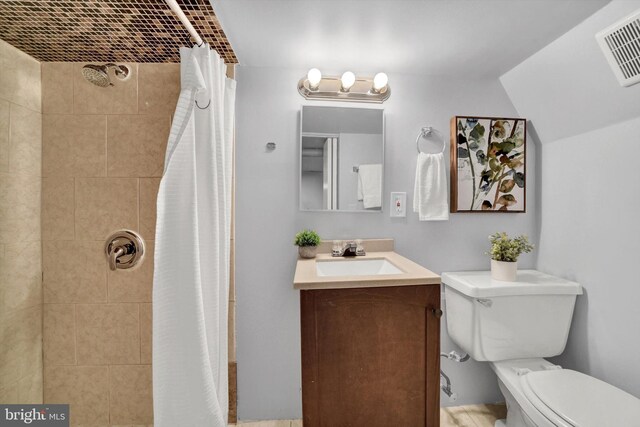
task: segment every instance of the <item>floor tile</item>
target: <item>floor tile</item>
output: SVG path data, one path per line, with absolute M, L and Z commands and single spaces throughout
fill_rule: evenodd
M 449 407 L 445 408 L 440 408 L 440 427 L 477 427 L 476 425 L 463 407 Z
M 506 419 L 506 407 L 503 405 L 486 404 L 482 405 L 472 405 L 463 407 L 475 423 L 477 427 L 494 427 L 496 419 Z

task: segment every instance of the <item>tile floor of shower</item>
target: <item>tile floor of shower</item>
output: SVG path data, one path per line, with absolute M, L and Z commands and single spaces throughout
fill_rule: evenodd
M 440 427 L 494 427 L 496 420 L 506 418 L 506 406 L 503 404 L 484 404 L 480 405 L 472 405 L 442 408 L 440 410 Z M 241 422 L 237 424 L 231 424 L 230 427 L 236 426 L 239 427 L 302 427 L 302 420 L 278 420 L 275 421 Z

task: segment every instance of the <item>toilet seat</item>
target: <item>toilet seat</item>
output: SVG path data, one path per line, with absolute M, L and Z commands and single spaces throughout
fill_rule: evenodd
M 556 424 L 577 427 L 640 427 L 640 400 L 633 396 L 609 384 L 579 372 L 567 369 L 534 371 L 520 376 L 520 381 L 524 394 L 531 404 L 547 418 Z

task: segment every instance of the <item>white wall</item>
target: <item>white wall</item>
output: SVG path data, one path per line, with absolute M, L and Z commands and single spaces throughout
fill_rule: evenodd
M 638 366 L 640 351 L 640 309 L 640 281 L 636 270 L 640 254 L 640 169 L 634 159 L 640 159 L 640 117 L 632 120 L 543 145 L 542 152 L 543 173 L 542 180 L 542 221 L 538 265 L 541 270 L 575 280 L 584 286 L 586 293 L 578 298 L 568 346 L 558 363 L 604 380 L 640 397 L 640 370 Z
M 499 230 L 536 236 L 535 145 L 528 145 L 528 214 L 453 214 L 448 222 L 418 222 L 415 213 L 404 219 L 391 219 L 388 215 L 389 191 L 407 191 L 410 207 L 416 159 L 415 137 L 422 126 L 433 125 L 447 136 L 450 117 L 456 115 L 513 116 L 516 112 L 498 80 L 461 80 L 391 74 L 392 97 L 384 104 L 386 119 L 386 159 L 383 213 L 333 213 L 299 212 L 298 207 L 298 148 L 299 110 L 303 104 L 320 105 L 306 101 L 297 93 L 296 82 L 307 70 L 241 67 L 237 71 L 238 86 L 237 103 L 237 227 L 236 246 L 238 382 L 238 410 L 240 420 L 296 418 L 301 417 L 299 294 L 292 286 L 297 251 L 292 242 L 294 234 L 304 227 L 315 228 L 325 239 L 390 237 L 396 239 L 396 251 L 436 272 L 488 268 L 489 260 L 484 254 L 488 244 L 487 235 Z M 465 364 L 443 361 L 443 367 L 452 379 L 460 398 L 456 404 L 502 401 L 494 375 L 486 364 L 471 361 Z M 524 268 L 533 266 L 534 257 L 527 255 L 522 257 L 520 265 Z M 442 349 L 447 351 L 456 348 L 443 332 Z M 271 153 L 264 149 L 267 141 L 277 142 L 277 149 Z M 442 404 L 449 404 L 445 396 Z
M 585 287 L 585 294 L 578 298 L 567 350 L 557 361 L 566 367 L 579 370 L 615 385 L 640 397 L 640 372 L 638 368 L 640 311 L 637 306 L 640 299 L 640 282 L 636 271 L 640 253 L 640 168 L 636 162 L 640 157 L 640 84 L 625 89 L 618 85 L 594 39 L 595 33 L 640 8 L 640 0 L 629 1 L 614 1 L 554 42 L 503 76 L 501 80 L 520 115 L 529 118 L 540 139 L 537 171 L 540 182 L 540 237 L 537 266 L 540 270 L 578 281 Z

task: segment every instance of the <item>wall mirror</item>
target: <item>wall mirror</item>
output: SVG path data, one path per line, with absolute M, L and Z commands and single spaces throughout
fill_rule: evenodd
M 382 212 L 382 195 L 384 171 L 384 117 L 382 109 L 308 106 L 303 106 L 301 114 L 300 145 L 300 179 L 299 190 L 300 209 L 304 211 L 345 211 Z

